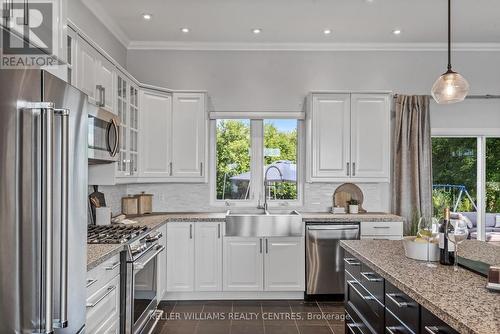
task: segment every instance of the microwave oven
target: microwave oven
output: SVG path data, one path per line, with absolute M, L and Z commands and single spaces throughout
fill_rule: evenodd
M 116 115 L 108 111 L 98 107 L 92 106 L 88 113 L 88 164 L 97 164 L 112 163 L 118 161 L 120 146 L 120 118 Z

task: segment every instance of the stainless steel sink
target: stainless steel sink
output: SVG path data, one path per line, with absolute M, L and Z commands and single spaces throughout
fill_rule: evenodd
M 302 220 L 302 216 L 296 211 L 271 210 L 257 209 L 248 210 L 228 211 L 226 215 L 225 236 L 254 237 L 264 237 L 287 236 L 303 236 L 305 225 Z

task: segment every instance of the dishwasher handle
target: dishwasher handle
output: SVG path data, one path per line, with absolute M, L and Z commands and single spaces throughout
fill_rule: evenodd
M 307 226 L 307 230 L 359 230 L 359 226 L 357 225 L 328 225 L 322 226 L 317 225 L 313 226 Z

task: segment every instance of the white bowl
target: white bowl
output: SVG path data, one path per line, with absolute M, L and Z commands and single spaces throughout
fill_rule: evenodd
M 437 243 L 422 243 L 414 242 L 415 236 L 409 237 L 404 237 L 403 242 L 406 257 L 417 260 L 426 261 L 428 260 L 427 257 L 429 253 L 429 261 L 439 261 L 439 247 Z

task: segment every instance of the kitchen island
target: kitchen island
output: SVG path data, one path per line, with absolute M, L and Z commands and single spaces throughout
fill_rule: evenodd
M 405 255 L 402 241 L 372 240 L 341 241 L 341 245 L 346 251 L 346 259 L 350 264 L 346 262 L 346 286 L 350 282 L 353 289 L 365 301 L 373 302 L 369 289 L 364 289 L 362 280 L 385 282 L 385 294 L 382 292 L 378 298 L 380 302 L 375 303 L 375 309 L 380 306 L 374 319 L 384 322 L 384 298 L 385 300 L 385 322 L 395 314 L 387 311 L 389 303 L 394 303 L 396 310 L 404 311 L 403 317 L 407 316 L 412 312 L 410 307 L 414 302 L 415 317 L 419 319 L 408 319 L 409 324 L 415 323 L 415 328 L 410 328 L 416 333 L 432 332 L 432 327 L 425 328 L 422 324 L 422 318 L 424 314 L 434 315 L 459 333 L 500 333 L 500 294 L 485 289 L 486 278 L 462 268 L 458 272 L 454 272 L 452 267 L 439 265 L 435 268 L 426 267 L 421 261 L 409 259 Z M 499 248 L 476 241 L 465 241 L 461 248 L 465 251 L 474 253 L 475 260 L 492 261 L 499 261 L 498 252 Z M 378 328 L 387 328 L 387 322 Z M 392 289 L 396 293 L 388 293 L 388 289 Z M 399 296 L 404 298 L 393 301 Z M 383 292 L 384 283 L 381 282 Z M 352 261 L 347 260 L 350 256 Z

